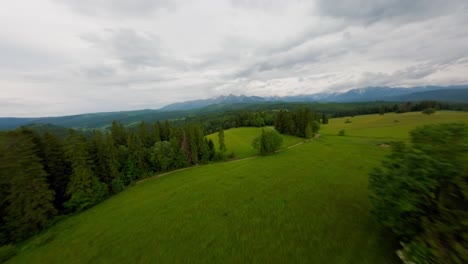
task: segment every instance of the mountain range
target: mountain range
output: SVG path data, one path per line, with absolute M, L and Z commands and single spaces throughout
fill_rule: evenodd
M 83 130 L 108 127 L 113 120 L 117 120 L 125 124 L 135 124 L 141 121 L 153 122 L 161 120 L 172 120 L 181 119 L 202 113 L 215 112 L 244 108 L 248 105 L 263 104 L 270 104 L 270 107 L 281 107 L 280 103 L 329 103 L 334 102 L 338 103 L 351 102 L 373 102 L 377 101 L 394 102 L 434 100 L 445 102 L 468 104 L 468 85 L 459 85 L 457 86 L 425 86 L 408 88 L 390 87 L 370 87 L 355 89 L 340 93 L 321 93 L 306 95 L 300 95 L 280 97 L 276 96 L 269 97 L 249 96 L 242 95 L 238 96 L 234 95 L 220 96 L 215 98 L 182 102 L 171 104 L 156 110 L 150 109 L 131 111 L 83 114 L 67 116 L 53 117 L 26 118 L 0 117 L 0 130 L 13 129 L 23 125 L 35 124 L 49 124 L 57 126 L 79 128 Z
M 393 87 L 369 87 L 350 90 L 346 92 L 326 93 L 319 93 L 307 95 L 302 95 L 278 97 L 279 96 L 270 97 L 248 96 L 242 95 L 238 96 L 232 95 L 224 96 L 208 99 L 180 102 L 168 105 L 160 109 L 164 111 L 185 110 L 196 109 L 216 104 L 254 103 L 267 102 L 274 102 L 278 101 L 285 102 L 357 102 L 380 101 L 410 101 L 435 100 L 449 102 L 468 103 L 468 85 L 459 85 L 457 86 L 424 86 L 407 88 Z

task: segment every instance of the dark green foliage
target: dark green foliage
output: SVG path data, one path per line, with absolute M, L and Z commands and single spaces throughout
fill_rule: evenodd
M 65 206 L 73 211 L 80 211 L 99 202 L 103 197 L 104 189 L 108 190 L 106 185 L 104 188 L 105 184 L 101 183 L 95 175 L 92 169 L 93 164 L 90 155 L 87 141 L 83 136 L 72 130 L 70 130 L 66 143 L 66 155 L 71 162 L 72 174 L 67 187 L 67 194 L 70 198 L 69 202 L 65 203 Z
M 345 130 L 343 129 L 339 131 L 338 135 L 341 136 L 345 136 Z
M 428 115 L 430 115 L 436 112 L 436 109 L 432 108 L 427 108 L 423 110 L 422 113 Z
M 219 142 L 219 149 L 221 153 L 224 153 L 226 151 L 226 147 L 224 137 L 224 131 L 225 130 L 221 129 L 218 134 Z
M 313 134 L 317 133 L 320 127 L 320 116 L 311 112 L 309 108 L 302 107 L 294 111 L 290 111 L 282 110 L 277 113 L 275 124 L 275 129 L 282 134 L 286 134 L 293 135 L 304 138 L 311 138 Z
M 0 224 L 0 231 L 3 237 L 8 241 L 18 241 L 36 232 L 45 225 L 48 219 L 57 212 L 53 206 L 54 192 L 50 190 L 46 180 L 47 175 L 36 153 L 36 147 L 31 136 L 21 131 L 12 131 L 0 136 L 0 211 L 1 215 Z
M 312 121 L 311 125 L 313 134 L 319 133 L 318 132 L 320 128 L 320 123 L 316 120 Z
M 381 222 L 407 243 L 404 249 L 409 258 L 418 263 L 466 263 L 468 259 L 468 222 L 468 165 L 468 127 L 463 124 L 442 124 L 438 125 L 428 125 L 411 131 L 411 138 L 412 146 L 408 147 L 401 143 L 393 143 L 393 152 L 383 164 L 382 168 L 376 168 L 370 175 L 371 201 L 376 215 Z
M 384 115 L 385 111 L 386 110 L 382 107 L 380 107 L 379 110 L 379 115 Z
M 113 179 L 110 185 L 112 193 L 116 194 L 124 190 L 125 186 L 123 182 L 120 178 L 115 178 L 117 179 Z
M 65 157 L 65 151 L 62 142 L 53 134 L 47 132 L 42 136 L 43 154 L 42 161 L 45 170 L 47 174 L 47 179 L 51 189 L 55 190 L 55 196 L 54 203 L 56 209 L 63 210 L 64 208 L 63 203 L 67 200 L 66 193 L 68 183 L 70 178 L 71 172 L 71 167 L 69 162 Z
M 174 151 L 170 142 L 166 141 L 161 141 L 163 142 L 156 142 L 152 150 L 152 154 L 151 158 L 156 167 L 161 171 L 166 171 L 173 167 L 172 166 L 175 156 L 175 155 Z
M 214 159 L 216 152 L 214 144 L 212 140 L 210 139 L 208 139 L 207 142 L 208 151 L 209 159 L 210 161 Z M 206 141 L 206 138 L 205 139 Z
M 134 166 L 134 176 L 135 176 L 134 180 L 142 178 L 148 174 L 150 169 L 150 155 L 149 150 L 145 148 L 140 139 L 136 134 L 132 133 L 128 136 L 127 142 L 128 150 L 129 150 L 129 154 L 127 158 L 133 163 L 132 166 Z
M 125 128 L 122 124 L 117 121 L 114 120 L 112 123 L 111 132 L 111 134 L 113 138 L 114 143 L 117 145 L 126 145 L 127 136 L 127 132 Z
M 95 130 L 92 137 L 90 151 L 91 158 L 93 162 L 93 168 L 95 175 L 101 181 L 109 185 L 113 180 L 119 177 L 119 162 L 118 151 L 113 141 L 113 137 L 107 134 L 103 136 L 100 131 Z
M 322 124 L 328 124 L 329 122 L 327 114 L 323 113 L 322 116 Z
M 64 205 L 65 207 L 69 209 L 73 212 L 79 212 L 91 206 L 89 195 L 83 191 L 77 191 L 72 194 L 70 198 Z
M 142 121 L 139 126 L 138 129 L 138 136 L 143 146 L 143 147 L 148 148 L 152 147 L 154 145 L 155 141 L 153 137 L 150 132 L 149 128 L 146 122 Z
M 306 128 L 305 133 L 305 137 L 306 139 L 310 139 L 312 138 L 314 134 L 311 122 L 309 122 Z
M 259 154 L 264 155 L 270 154 L 273 153 L 278 150 L 281 146 L 283 139 L 281 135 L 275 130 L 271 129 L 262 129 L 262 131 L 261 135 L 253 140 L 252 145 L 255 148 L 259 150 Z

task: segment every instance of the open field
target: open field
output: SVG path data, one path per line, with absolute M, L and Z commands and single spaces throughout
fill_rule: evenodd
M 426 115 L 419 112 L 412 112 L 400 114 L 392 113 L 387 113 L 383 115 L 366 115 L 351 117 L 347 117 L 330 119 L 328 125 L 323 125 L 320 133 L 323 134 L 337 135 L 340 130 L 344 129 L 346 135 L 363 137 L 382 138 L 397 140 L 404 140 L 409 138 L 409 133 L 413 128 L 427 124 L 454 122 L 463 122 L 468 123 L 468 112 L 450 111 L 439 111 L 431 115 Z M 349 119 L 352 123 L 344 123 Z
M 430 117 L 418 113 L 374 115 L 349 118 L 353 123 L 345 124 L 345 119 L 331 119 L 329 124 L 322 127 L 322 137 L 269 156 L 227 163 L 220 163 L 192 168 L 138 184 L 84 212 L 67 218 L 35 237 L 19 245 L 20 252 L 7 263 L 183 263 L 187 262 L 210 263 L 400 263 L 394 252 L 394 241 L 376 222 L 370 212 L 367 191 L 368 173 L 391 150 L 377 145 L 392 139 L 408 139 L 407 132 L 418 125 L 436 122 L 468 121 L 468 113 L 454 112 L 441 112 Z M 242 143 L 241 138 L 231 146 L 250 145 L 251 138 Z M 336 136 L 339 130 L 344 128 L 349 136 Z M 226 130 L 226 143 L 230 145 L 233 138 L 229 136 Z M 257 133 L 246 133 L 254 137 Z
M 226 153 L 230 154 L 233 150 L 236 158 L 244 158 L 256 155 L 258 151 L 252 147 L 252 143 L 253 139 L 261 134 L 262 129 L 272 129 L 270 128 L 242 127 L 244 128 L 235 128 L 229 129 L 224 131 L 225 137 L 225 142 L 227 149 Z M 283 141 L 282 148 L 287 147 L 298 143 L 304 140 L 297 137 L 287 135 L 283 135 Z M 214 143 L 217 151 L 219 147 L 219 142 L 218 133 L 214 133 L 207 136 L 208 138 L 212 139 Z

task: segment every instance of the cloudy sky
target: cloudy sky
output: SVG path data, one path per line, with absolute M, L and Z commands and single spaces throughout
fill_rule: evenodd
M 468 0 L 322 0 L 311 1 L 257 0 L 57 0 L 2 0 L 0 7 L 0 116 L 44 116 L 151 108 L 156 109 L 171 102 L 206 98 L 229 94 L 269 96 L 276 95 L 308 94 L 325 91 L 342 91 L 365 86 L 402 86 L 468 84 Z

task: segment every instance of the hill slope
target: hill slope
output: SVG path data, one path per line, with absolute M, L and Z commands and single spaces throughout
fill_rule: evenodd
M 8 263 L 167 263 L 182 262 L 211 263 L 289 263 L 293 262 L 316 263 L 397 263 L 390 240 L 384 235 L 370 214 L 366 191 L 367 173 L 387 151 L 364 141 L 351 138 L 329 137 L 304 144 L 271 156 L 193 168 L 139 184 L 78 215 L 66 219 L 24 245 L 25 250 Z
M 391 237 L 380 228 L 369 211 L 367 187 L 368 173 L 391 150 L 377 146 L 392 139 L 408 139 L 408 131 L 420 124 L 444 122 L 468 122 L 468 113 L 443 111 L 430 116 L 414 113 L 359 116 L 352 118 L 352 123 L 344 123 L 345 119 L 331 119 L 329 125 L 324 125 L 319 139 L 288 149 L 270 156 L 190 168 L 163 177 L 142 182 L 82 213 L 67 218 L 44 232 L 20 245 L 19 253 L 7 263 L 171 263 L 178 262 L 219 263 L 370 263 L 400 263 L 395 254 Z M 346 126 L 350 136 L 336 136 L 336 131 Z
M 271 129 L 268 128 L 244 127 L 246 128 L 234 128 L 224 131 L 225 137 L 225 142 L 227 150 L 227 154 L 234 152 L 235 158 L 244 158 L 256 155 L 258 151 L 252 147 L 252 143 L 253 139 L 261 134 L 262 129 Z M 287 147 L 303 141 L 303 139 L 297 137 L 286 135 L 282 135 L 283 139 L 282 148 Z M 218 133 L 214 133 L 206 136 L 213 141 L 217 150 L 219 149 L 219 140 Z

